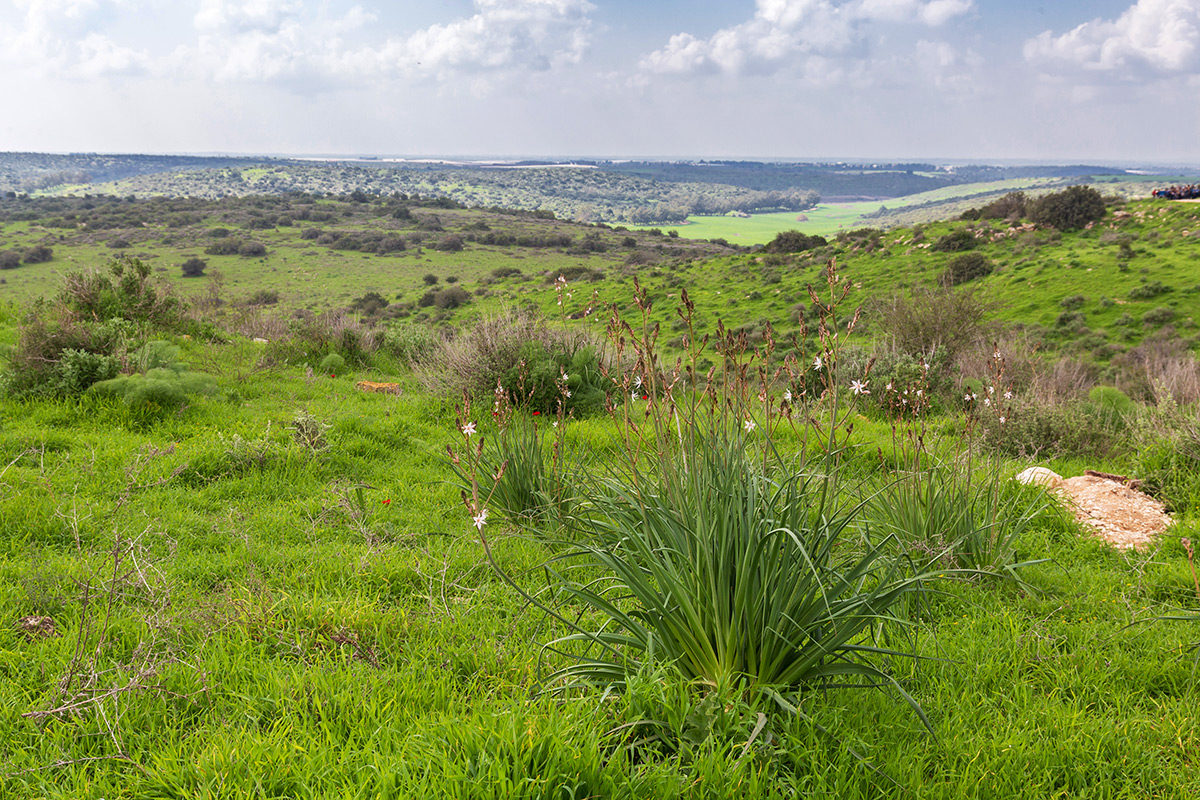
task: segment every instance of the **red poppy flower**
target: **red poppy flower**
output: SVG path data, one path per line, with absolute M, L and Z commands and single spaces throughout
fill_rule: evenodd
M 389 499 L 385 499 L 381 502 L 385 505 L 390 505 L 391 500 Z
M 533 416 L 537 416 L 540 415 L 540 411 L 534 411 L 532 412 Z

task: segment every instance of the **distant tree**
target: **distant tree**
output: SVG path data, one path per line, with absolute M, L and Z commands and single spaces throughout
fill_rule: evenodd
M 1027 213 L 1028 199 L 1024 192 L 1017 191 L 1009 193 L 986 205 L 979 209 L 978 219 L 1003 219 L 1015 221 L 1024 217 Z
M 205 268 L 207 267 L 207 262 L 202 259 L 194 257 L 187 260 L 181 265 L 182 277 L 191 278 L 203 277 Z
M 1063 191 L 1046 195 L 1033 201 L 1028 208 L 1029 218 L 1035 223 L 1051 226 L 1062 231 L 1076 230 L 1103 218 L 1106 208 L 1102 195 L 1094 189 L 1087 186 L 1078 185 L 1069 187 Z

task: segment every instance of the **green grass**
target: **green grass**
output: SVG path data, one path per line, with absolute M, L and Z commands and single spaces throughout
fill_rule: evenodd
M 534 698 L 542 643 L 567 631 L 534 612 L 487 568 L 440 452 L 452 437 L 453 415 L 406 380 L 401 398 L 355 392 L 351 377 L 306 379 L 297 367 L 238 377 L 238 348 L 183 342 L 193 359 L 207 348 L 225 396 L 201 401 L 178 417 L 137 426 L 118 405 L 0 400 L 0 516 L 5 534 L 0 552 L 0 627 L 2 789 L 5 797 L 581 796 L 577 792 L 626 797 L 788 796 L 794 791 L 852 797 L 1046 797 L 1061 793 L 1092 797 L 1186 796 L 1200 790 L 1200 775 L 1191 756 L 1200 740 L 1197 682 L 1186 650 L 1196 626 L 1178 622 L 1125 626 L 1181 606 L 1194 608 L 1183 550 L 1173 536 L 1154 554 L 1120 554 L 1061 527 L 1040 527 L 1021 541 L 1021 555 L 1054 559 L 1023 574 L 1035 593 L 977 582 L 945 586 L 919 629 L 918 652 L 937 660 L 893 664 L 897 677 L 931 717 L 936 741 L 904 705 L 886 694 L 839 691 L 807 695 L 802 711 L 815 722 L 775 713 L 748 751 L 754 716 L 697 717 L 655 682 L 606 701 L 587 691 L 558 700 Z M 679 753 L 612 730 L 653 713 L 677 720 L 684 733 L 726 732 Z M 528 588 L 537 588 L 546 547 L 498 528 L 493 542 L 498 562 Z M 125 688 L 147 662 L 156 670 L 129 689 L 68 714 L 22 718 L 63 703 L 58 681 L 69 672 L 101 689 Z M 297 407 L 329 422 L 329 451 L 311 455 L 292 443 L 286 428 Z M 51 616 L 58 635 L 26 640 L 13 625 L 27 615 Z M 237 459 L 232 436 L 266 443 L 270 457 L 260 462 Z M 579 430 L 589 442 L 603 436 L 604 424 L 590 421 Z

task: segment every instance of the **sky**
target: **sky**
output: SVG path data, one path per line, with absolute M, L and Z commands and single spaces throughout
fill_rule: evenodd
M 1200 0 L 356 0 L 0 0 L 0 151 L 490 156 L 1045 161 L 1063 163 L 1200 164 Z

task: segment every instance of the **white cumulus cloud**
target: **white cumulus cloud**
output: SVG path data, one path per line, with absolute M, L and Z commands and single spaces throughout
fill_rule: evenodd
M 871 26 L 882 23 L 897 24 L 903 23 L 937 27 L 974 9 L 973 0 L 757 0 L 755 16 L 741 24 L 720 30 L 704 40 L 687 33 L 676 34 L 661 48 L 644 57 L 640 65 L 644 71 L 654 73 L 698 73 L 706 71 L 736 73 L 769 73 L 787 67 L 803 68 L 816 58 L 823 59 L 850 53 L 863 46 Z
M 1023 53 L 1028 60 L 1043 65 L 1059 65 L 1106 73 L 1153 71 L 1163 73 L 1189 73 L 1200 69 L 1200 0 L 1139 0 L 1115 20 L 1095 19 L 1057 37 L 1049 30 L 1026 42 Z
M 412 71 L 443 76 L 456 72 L 475 72 L 499 70 L 546 70 L 556 66 L 579 63 L 589 46 L 592 23 L 588 13 L 595 7 L 586 0 L 475 0 L 476 14 L 444 24 L 436 24 L 403 38 L 391 38 L 379 49 L 347 54 L 359 68 L 385 73 Z

